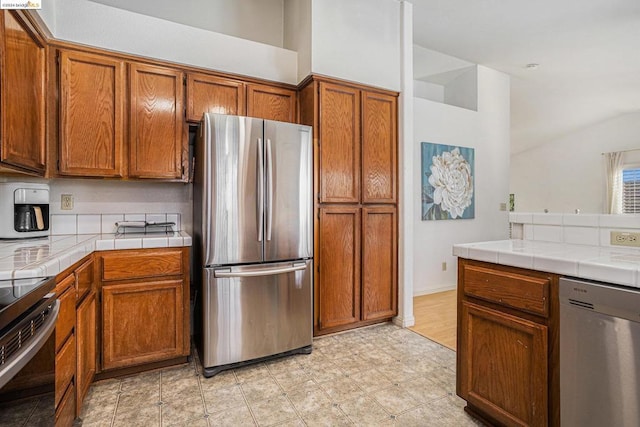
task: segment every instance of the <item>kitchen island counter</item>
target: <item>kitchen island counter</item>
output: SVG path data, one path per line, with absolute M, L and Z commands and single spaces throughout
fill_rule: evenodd
M 640 288 L 640 249 L 608 246 L 594 246 L 527 240 L 504 240 L 459 244 L 453 245 L 453 255 L 462 258 L 469 259 L 575 277 Z
M 36 239 L 0 241 L 0 280 L 28 277 L 34 277 L 55 276 L 94 251 L 129 249 L 178 247 L 191 246 L 192 242 L 191 236 L 182 230 L 177 232 L 161 233 L 92 234 L 56 235 Z

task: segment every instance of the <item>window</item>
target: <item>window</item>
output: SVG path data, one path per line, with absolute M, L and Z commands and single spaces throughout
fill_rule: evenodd
M 640 167 L 635 167 L 633 168 L 623 169 L 622 174 L 622 212 L 633 214 L 640 213 Z

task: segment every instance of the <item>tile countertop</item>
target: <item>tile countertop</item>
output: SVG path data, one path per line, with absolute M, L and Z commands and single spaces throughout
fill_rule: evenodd
M 503 240 L 474 243 L 458 244 L 453 246 L 453 255 L 458 257 L 570 276 L 633 287 L 640 288 L 640 249 L 620 247 L 604 247 L 524 240 Z
M 61 272 L 87 255 L 97 250 L 135 249 L 191 246 L 193 240 L 185 231 L 176 232 L 151 234 L 93 234 L 59 235 L 39 239 L 0 241 L 0 281 L 15 278 L 54 276 Z

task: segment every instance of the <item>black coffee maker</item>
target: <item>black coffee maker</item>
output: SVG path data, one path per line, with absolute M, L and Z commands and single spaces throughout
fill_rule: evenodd
M 49 188 L 48 184 L 6 182 L 8 183 L 0 183 L 0 200 L 9 202 L 0 204 L 0 239 L 17 239 L 49 236 Z

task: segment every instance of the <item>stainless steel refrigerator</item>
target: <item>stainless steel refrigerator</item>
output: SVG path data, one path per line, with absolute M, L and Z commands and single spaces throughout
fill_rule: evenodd
M 312 131 L 308 126 L 244 117 L 206 113 L 201 123 L 195 149 L 194 202 L 194 244 L 195 278 L 202 283 L 200 303 L 201 334 L 199 348 L 205 376 L 211 376 L 225 369 L 280 355 L 311 351 L 312 335 L 313 232 L 312 209 Z

